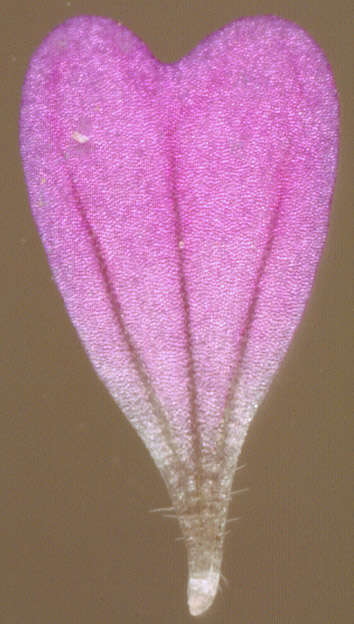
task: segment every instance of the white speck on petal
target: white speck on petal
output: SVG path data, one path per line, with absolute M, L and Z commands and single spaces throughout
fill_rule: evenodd
M 78 143 L 83 144 L 89 141 L 89 137 L 77 131 L 74 131 L 72 134 L 72 138 L 78 142 Z

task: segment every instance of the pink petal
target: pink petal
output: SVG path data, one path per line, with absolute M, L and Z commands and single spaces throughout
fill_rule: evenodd
M 296 25 L 272 16 L 240 19 L 204 40 L 187 56 L 173 65 L 161 64 L 128 29 L 102 17 L 78 17 L 63 23 L 46 38 L 34 55 L 24 84 L 21 117 L 21 148 L 32 210 L 55 278 L 70 315 L 95 369 L 144 441 L 164 477 L 186 539 L 189 564 L 189 606 L 193 615 L 205 611 L 213 601 L 219 579 L 225 523 L 233 475 L 247 428 L 282 359 L 303 312 L 325 240 L 336 166 L 338 138 L 338 106 L 335 86 L 327 60 L 314 42 Z

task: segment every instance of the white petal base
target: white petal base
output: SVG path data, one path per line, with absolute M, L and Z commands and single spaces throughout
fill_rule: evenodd
M 204 576 L 190 577 L 188 583 L 188 604 L 191 615 L 196 616 L 200 615 L 207 611 L 213 602 L 219 585 L 220 573 L 212 569 L 208 570 Z

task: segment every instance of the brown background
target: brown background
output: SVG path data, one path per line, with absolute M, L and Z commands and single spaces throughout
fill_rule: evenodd
M 250 485 L 250 492 L 235 500 L 230 513 L 243 519 L 227 538 L 223 571 L 229 583 L 203 621 L 210 623 L 272 624 L 353 623 L 350 591 L 351 527 L 351 482 L 353 345 L 352 341 L 353 263 L 353 9 L 350 0 L 245 1 L 210 0 L 49 1 L 2 1 L 1 7 L 1 225 L 1 358 L 0 362 L 1 502 L 1 624 L 128 624 L 158 622 L 177 624 L 194 620 L 187 613 L 185 596 L 186 566 L 183 542 L 176 541 L 178 525 L 148 510 L 169 504 L 163 482 L 138 437 L 121 415 L 94 372 L 80 344 L 49 273 L 46 258 L 30 214 L 17 145 L 17 120 L 22 80 L 31 54 L 49 30 L 68 17 L 84 13 L 106 15 L 124 23 L 144 39 L 158 58 L 169 63 L 185 54 L 203 37 L 237 17 L 260 13 L 273 13 L 292 19 L 308 31 L 326 52 L 334 70 L 340 95 L 342 128 L 340 161 L 328 242 L 309 305 L 286 360 L 250 430 L 240 462 L 248 465 L 237 477 L 237 486 Z

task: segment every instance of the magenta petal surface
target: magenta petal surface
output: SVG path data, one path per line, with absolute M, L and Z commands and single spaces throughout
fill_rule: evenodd
M 338 143 L 338 106 L 334 80 L 324 54 L 306 33 L 294 24 L 275 17 L 250 17 L 233 23 L 201 42 L 188 56 L 171 65 L 161 64 L 128 29 L 106 18 L 79 17 L 65 22 L 49 35 L 34 54 L 24 85 L 21 115 L 21 149 L 31 205 L 53 274 L 69 313 L 95 369 L 145 443 L 163 475 L 186 538 L 189 568 L 189 608 L 196 615 L 206 610 L 214 598 L 219 579 L 225 523 L 233 475 L 247 428 L 287 349 L 308 298 L 328 228 L 329 207 L 334 183 Z

